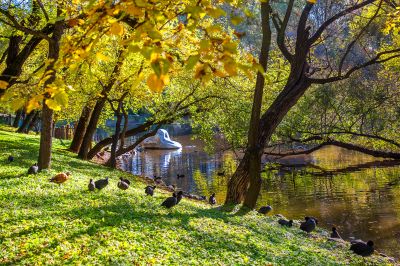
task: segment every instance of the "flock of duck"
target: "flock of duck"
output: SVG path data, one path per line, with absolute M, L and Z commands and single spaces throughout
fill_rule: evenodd
M 374 244 L 370 239 L 367 243 L 361 240 L 352 240 L 350 250 L 359 255 L 364 256 L 371 256 L 374 252 Z M 312 232 L 317 227 L 318 221 L 315 217 L 305 217 L 305 221 L 300 224 L 300 229 L 308 233 Z M 293 220 L 278 219 L 279 225 L 291 227 L 293 226 Z M 331 239 L 343 239 L 338 232 L 336 227 L 332 227 L 332 231 L 330 235 Z M 265 206 L 260 208 L 259 212 L 264 214 L 265 209 L 268 207 L 272 210 L 271 206 Z
M 374 243 L 370 239 L 367 243 L 361 240 L 352 240 L 350 248 L 354 253 L 363 256 L 371 256 L 374 252 Z M 171 197 L 166 198 L 162 203 L 161 206 L 169 209 L 179 204 L 183 197 L 183 191 L 175 192 L 175 186 L 169 187 L 174 191 Z M 309 217 L 305 217 L 305 221 L 300 224 L 300 229 L 308 233 L 314 231 L 319 221 L 314 217 Z M 109 183 L 109 177 L 95 181 L 91 178 L 88 185 L 88 191 L 100 190 L 106 187 Z M 61 184 L 68 180 L 71 174 L 70 172 L 57 174 L 48 181 Z M 131 184 L 129 180 L 120 177 L 117 187 L 122 190 L 127 190 Z M 145 194 L 153 197 L 156 186 L 149 185 L 145 187 Z M 292 227 L 293 225 L 293 220 L 278 219 L 278 223 L 283 226 Z M 257 211 L 262 214 L 267 214 L 272 210 L 272 206 L 263 206 Z M 342 239 L 336 228 L 333 226 L 330 237 L 334 239 Z M 39 169 L 37 164 L 33 164 L 28 170 L 28 174 L 37 174 Z M 208 199 L 209 204 L 214 205 L 217 203 L 214 192 Z M 154 176 L 153 181 L 157 184 L 163 183 L 161 177 Z M 10 156 L 9 155 L 8 159 L 9 163 L 14 161 L 14 157 Z M 186 176 L 177 174 L 177 179 L 183 178 Z M 204 201 L 207 197 L 203 196 L 198 198 Z

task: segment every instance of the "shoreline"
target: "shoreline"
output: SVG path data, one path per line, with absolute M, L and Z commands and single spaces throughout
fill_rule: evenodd
M 174 192 L 175 191 L 171 186 L 164 183 L 162 184 L 157 184 L 152 177 L 141 175 L 135 175 L 129 172 L 124 170 L 123 165 L 124 163 L 122 158 L 125 154 L 117 158 L 117 166 L 116 170 L 126 173 L 134 177 L 139 179 L 148 185 L 156 185 L 160 189 L 170 192 Z M 333 241 L 340 244 L 347 246 L 351 245 L 351 241 L 356 239 L 345 240 L 341 238 L 339 239 L 329 237 L 331 232 L 325 228 L 317 226 L 321 232 L 317 233 L 318 237 L 325 238 L 329 241 Z M 96 155 L 92 161 L 97 164 L 104 166 L 109 157 L 110 152 L 106 151 L 102 151 L 103 155 Z M 207 199 L 203 199 L 200 195 L 191 194 L 183 190 L 183 196 L 187 199 L 194 200 L 198 202 L 208 205 Z M 375 255 L 380 256 L 387 259 L 392 263 L 396 265 L 400 265 L 400 259 L 393 257 L 387 255 L 375 249 Z M 293 220 L 295 226 L 299 227 L 300 223 L 304 221 L 300 220 Z M 276 214 L 272 216 L 289 220 L 281 214 Z M 129 157 L 132 156 L 135 151 L 131 151 Z M 309 237 L 313 237 L 313 235 L 308 235 Z

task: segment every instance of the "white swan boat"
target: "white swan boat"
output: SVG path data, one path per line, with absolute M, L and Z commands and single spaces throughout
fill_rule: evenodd
M 178 149 L 182 148 L 182 145 L 178 142 L 171 140 L 169 135 L 167 131 L 163 129 L 159 129 L 156 134 L 155 136 L 150 137 L 146 139 L 142 142 L 142 147 L 146 149 Z

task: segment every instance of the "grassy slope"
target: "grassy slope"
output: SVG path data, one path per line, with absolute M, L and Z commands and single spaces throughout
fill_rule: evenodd
M 37 157 L 39 137 L 32 135 L 17 134 L 4 127 L 0 131 L 0 264 L 87 264 L 96 265 L 113 264 L 125 264 L 150 265 L 154 264 L 183 265 L 260 265 L 277 264 L 294 265 L 384 264 L 384 260 L 379 257 L 365 259 L 351 254 L 347 248 L 325 239 L 319 234 L 311 238 L 297 228 L 283 228 L 278 225 L 275 217 L 267 217 L 251 212 L 243 216 L 220 211 L 207 205 L 185 199 L 171 211 L 161 208 L 160 204 L 167 194 L 158 190 L 154 198 L 144 196 L 144 183 L 128 174 L 77 159 L 74 154 L 67 152 L 59 140 L 54 140 L 52 170 L 35 176 L 26 176 L 27 168 L 34 163 Z M 109 176 L 111 180 L 110 185 L 100 192 L 88 193 L 87 188 L 88 178 L 99 178 Z M 47 181 L 53 174 L 63 170 L 70 170 L 73 174 L 73 178 L 60 186 Z M 119 176 L 125 176 L 134 182 L 127 191 L 119 191 L 116 185 Z M 17 158 L 14 163 L 9 164 L 5 161 L 11 153 Z

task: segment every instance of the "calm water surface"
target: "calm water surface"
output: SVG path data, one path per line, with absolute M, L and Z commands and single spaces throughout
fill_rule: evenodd
M 400 258 L 400 166 L 384 166 L 384 162 L 376 163 L 373 167 L 369 164 L 377 159 L 357 153 L 334 147 L 328 147 L 313 154 L 316 161 L 315 166 L 311 167 L 296 168 L 284 167 L 262 173 L 263 179 L 262 191 L 258 201 L 258 205 L 270 204 L 273 208 L 273 213 L 279 213 L 289 218 L 296 219 L 301 219 L 306 215 L 318 217 L 322 227 L 329 228 L 333 225 L 337 226 L 343 238 L 355 237 L 365 240 L 373 240 L 378 250 L 392 256 Z M 226 191 L 227 178 L 234 171 L 237 161 L 231 152 L 208 155 L 203 151 L 203 144 L 199 141 L 192 141 L 189 136 L 173 137 L 182 144 L 183 148 L 179 150 L 145 150 L 137 153 L 125 161 L 126 170 L 139 175 L 156 176 L 162 176 L 167 184 L 173 184 L 185 191 L 200 195 L 209 195 L 213 192 L 217 193 L 217 202 L 223 202 Z M 185 178 L 177 180 L 176 174 L 184 174 Z M 225 171 L 225 176 L 221 176 L 216 173 Z

